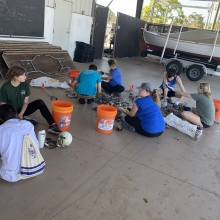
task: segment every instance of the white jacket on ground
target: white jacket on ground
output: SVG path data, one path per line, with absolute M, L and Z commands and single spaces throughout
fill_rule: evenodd
M 30 135 L 38 148 L 39 148 L 39 143 L 37 139 L 35 134 L 33 125 L 29 122 L 24 120 L 16 119 L 10 119 L 0 126 L 0 152 L 1 156 L 0 165 L 0 178 L 10 182 L 15 182 L 20 180 L 21 179 L 17 177 L 17 173 L 20 173 L 20 168 L 21 158 L 23 139 L 23 135 L 13 128 L 6 124 L 9 123 L 14 127 L 15 127 L 19 130 L 24 134 L 29 134 L 30 132 Z

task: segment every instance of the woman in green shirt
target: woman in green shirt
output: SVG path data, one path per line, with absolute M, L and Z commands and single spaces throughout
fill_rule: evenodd
M 190 94 L 175 90 L 175 92 L 179 94 L 189 98 L 193 98 L 196 102 L 196 108 L 193 108 L 192 112 L 187 111 L 183 111 L 182 114 L 185 119 L 192 123 L 201 127 L 202 128 L 207 128 L 211 126 L 214 122 L 215 118 L 215 108 L 213 100 L 211 97 L 211 93 L 210 84 L 208 83 L 200 83 L 197 89 L 197 93 Z
M 49 125 L 48 132 L 55 133 L 53 134 L 58 134 L 61 132 L 60 130 L 55 123 L 49 110 L 45 104 L 43 100 L 39 99 L 29 103 L 30 89 L 28 82 L 26 82 L 26 71 L 23 67 L 17 66 L 12 66 L 7 73 L 7 78 L 11 79 L 10 80 L 4 83 L 1 88 L 0 91 L 0 103 L 9 103 L 13 105 L 16 109 L 18 114 L 18 118 L 21 119 L 29 120 L 34 125 L 38 124 L 36 120 L 28 117 L 26 117 L 32 114 L 37 110 L 39 109 L 41 113 L 41 114 L 47 121 Z

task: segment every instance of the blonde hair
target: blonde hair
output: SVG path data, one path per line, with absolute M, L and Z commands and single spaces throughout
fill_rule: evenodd
M 211 91 L 210 84 L 208 83 L 200 83 L 199 88 L 200 86 L 200 88 L 203 92 L 204 95 L 209 98 L 211 97 Z
M 156 104 L 160 107 L 161 106 L 161 102 L 158 94 L 155 88 L 152 93 L 151 91 L 150 94 Z

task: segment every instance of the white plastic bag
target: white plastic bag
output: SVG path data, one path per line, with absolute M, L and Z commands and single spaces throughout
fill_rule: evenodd
M 68 89 L 71 87 L 65 82 L 61 83 L 59 80 L 48 77 L 39 77 L 39 78 L 31 80 L 30 84 L 31 86 L 42 87 L 42 82 L 44 85 L 44 87 L 48 87 L 59 88 Z
M 175 128 L 183 133 L 184 133 L 192 137 L 193 138 L 194 138 L 196 133 L 197 127 L 197 125 L 194 125 L 186 121 L 184 121 L 176 116 L 172 113 L 171 113 L 166 117 L 164 118 L 165 122 L 170 126 Z

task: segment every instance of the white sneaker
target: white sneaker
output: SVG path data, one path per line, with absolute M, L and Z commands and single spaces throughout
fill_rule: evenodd
M 201 127 L 199 126 L 197 126 L 197 128 L 194 139 L 196 141 L 199 139 L 202 134 L 203 131 Z

